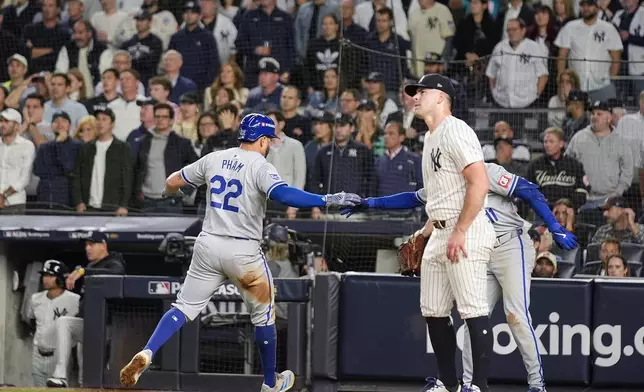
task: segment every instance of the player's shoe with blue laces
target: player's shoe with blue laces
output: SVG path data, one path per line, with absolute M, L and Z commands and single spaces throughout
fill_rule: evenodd
M 429 377 L 425 380 L 427 383 L 420 392 L 462 392 L 460 385 L 452 389 L 450 389 L 444 385 L 441 381 L 436 378 Z
M 546 390 L 545 388 L 537 387 L 530 387 L 528 390 L 528 392 L 546 392 Z
M 471 384 L 473 385 L 463 385 L 461 392 L 481 392 L 481 390 L 478 386 Z
M 122 386 L 129 387 L 133 386 L 137 383 L 140 376 L 149 366 L 151 362 L 152 358 L 152 354 L 151 350 L 143 350 L 136 354 L 132 359 L 120 372 L 120 381 Z
M 261 392 L 275 392 L 288 391 L 294 386 L 295 376 L 293 372 L 289 370 L 287 370 L 280 373 L 276 374 L 276 383 L 275 387 L 271 388 L 265 384 L 262 384 Z

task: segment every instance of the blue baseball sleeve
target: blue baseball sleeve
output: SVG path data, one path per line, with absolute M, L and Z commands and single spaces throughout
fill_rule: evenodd
M 284 183 L 277 186 L 270 192 L 269 198 L 287 206 L 301 208 L 324 207 L 326 204 L 322 195 L 318 195 L 303 191 L 297 188 L 291 187 Z
M 403 192 L 405 193 L 400 193 L 389 196 L 370 198 L 366 199 L 369 208 L 380 209 L 410 209 L 421 206 L 425 203 L 418 197 L 417 192 Z
M 528 181 L 521 177 L 519 177 L 512 195 L 521 199 L 528 203 L 529 205 L 534 211 L 544 222 L 548 227 L 558 223 L 550 209 L 543 194 L 539 190 L 537 185 Z

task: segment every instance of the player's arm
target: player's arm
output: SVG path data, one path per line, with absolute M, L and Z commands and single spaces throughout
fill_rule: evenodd
M 176 171 L 169 176 L 166 180 L 165 185 L 165 189 L 163 193 L 165 195 L 175 195 L 179 193 L 181 187 L 188 185 L 188 183 L 182 176 L 181 171 Z
M 183 195 L 181 188 L 187 185 L 197 188 L 206 183 L 206 171 L 207 161 L 211 155 L 209 154 L 192 163 L 173 173 L 166 179 L 165 186 L 163 193 L 164 197 L 172 196 L 177 197 L 182 197 Z
M 486 196 L 489 190 L 489 182 L 486 167 L 484 161 L 478 161 L 470 164 L 462 170 L 462 174 L 466 182 L 466 192 L 463 207 L 455 227 L 455 230 L 465 233 L 483 207 Z
M 369 209 L 412 209 L 424 205 L 426 202 L 425 189 L 422 188 L 415 192 L 405 192 L 383 197 L 374 197 L 362 199 L 361 203 L 360 203 L 355 206 L 342 209 L 340 214 L 350 217 L 352 214 L 362 212 Z

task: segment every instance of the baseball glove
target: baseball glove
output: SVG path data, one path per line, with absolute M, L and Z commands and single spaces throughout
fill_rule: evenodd
M 404 276 L 420 276 L 420 271 L 423 254 L 427 239 L 422 235 L 420 229 L 404 243 L 399 247 L 398 254 L 398 259 L 400 266 L 400 273 Z

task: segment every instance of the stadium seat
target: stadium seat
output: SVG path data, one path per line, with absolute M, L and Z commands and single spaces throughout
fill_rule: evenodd
M 586 250 L 586 254 L 584 260 L 584 265 L 585 265 L 590 261 L 595 261 L 600 259 L 599 255 L 600 251 L 601 244 L 597 243 L 592 243 L 587 246 Z
M 565 278 L 569 279 L 570 278 L 574 275 L 576 270 L 576 266 L 574 262 L 570 262 L 569 260 L 559 260 L 558 263 L 558 267 L 556 275 L 555 273 L 555 278 Z
M 571 264 L 578 269 L 581 267 L 581 256 L 582 252 L 579 247 L 576 248 L 569 251 L 565 250 L 561 248 L 556 245 L 553 245 L 551 252 L 557 256 L 559 256 L 562 262 Z

